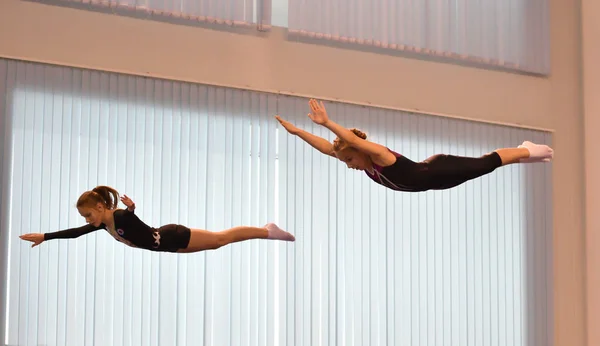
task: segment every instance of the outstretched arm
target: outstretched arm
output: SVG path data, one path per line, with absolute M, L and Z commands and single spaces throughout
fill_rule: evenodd
M 300 129 L 296 127 L 288 121 L 284 120 L 278 115 L 274 116 L 284 128 L 291 134 L 298 136 L 314 148 L 326 155 L 330 156 L 335 157 L 333 146 L 330 142 L 325 139 Z
M 96 230 L 104 228 L 104 224 L 98 227 L 89 224 L 84 226 L 48 233 L 34 233 L 24 234 L 20 236 L 21 239 L 33 242 L 32 247 L 36 246 L 47 240 L 55 239 L 59 239 L 76 238 L 85 234 L 90 233 Z
M 365 140 L 355 135 L 353 132 L 329 119 L 322 101 L 320 103 L 313 99 L 310 99 L 309 104 L 312 112 L 307 115 L 316 123 L 326 127 L 350 146 L 355 148 L 371 156 L 375 156 L 380 157 L 392 155 L 387 148 L 379 144 Z

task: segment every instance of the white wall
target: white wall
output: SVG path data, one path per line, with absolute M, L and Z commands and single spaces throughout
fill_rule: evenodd
M 585 273 L 586 277 L 587 299 L 586 303 L 587 315 L 587 345 L 600 345 L 600 331 L 597 326 L 600 321 L 600 274 L 598 270 L 600 263 L 600 256 L 598 252 L 600 245 L 600 219 L 598 215 L 600 204 L 600 166 L 597 149 L 600 148 L 600 140 L 597 132 L 600 128 L 600 99 L 597 95 L 600 91 L 600 69 L 597 64 L 600 59 L 600 43 L 598 39 L 600 32 L 600 24 L 595 16 L 600 10 L 600 2 L 592 0 L 582 0 L 582 28 L 583 90 L 583 103 L 585 131 L 585 194 L 586 246 L 587 260 Z
M 540 78 L 349 50 L 286 41 L 282 30 L 264 35 L 247 35 L 146 21 L 48 6 L 14 0 L 3 0 L 0 4 L 0 56 L 183 80 L 290 93 L 447 114 L 490 121 L 519 124 L 556 130 L 554 145 L 556 156 L 554 167 L 554 271 L 555 345 L 581 345 L 585 344 L 584 249 L 583 134 L 580 95 L 580 72 L 579 5 L 577 1 L 551 0 L 551 50 L 552 72 L 550 78 Z

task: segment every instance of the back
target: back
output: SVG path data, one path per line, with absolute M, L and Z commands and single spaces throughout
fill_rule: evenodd
M 377 183 L 393 190 L 399 191 L 412 192 L 424 191 L 419 182 L 421 176 L 419 172 L 426 168 L 421 164 L 413 161 L 400 154 L 389 149 L 396 157 L 396 161 L 391 165 L 383 167 L 375 164 L 373 164 L 374 172 L 372 174 L 365 170 L 366 175 Z
M 145 248 L 152 247 L 154 240 L 153 233 L 157 230 L 147 225 L 141 220 L 134 213 L 127 210 L 118 209 L 114 211 L 113 216 L 115 224 L 116 235 L 112 234 L 119 241 L 119 237 L 125 240 L 135 247 Z

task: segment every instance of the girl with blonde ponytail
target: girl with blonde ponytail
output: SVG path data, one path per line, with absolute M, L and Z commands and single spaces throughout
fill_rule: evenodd
M 480 157 L 466 157 L 443 154 L 436 154 L 420 162 L 416 162 L 384 146 L 367 140 L 367 136 L 362 131 L 355 129 L 348 129 L 337 124 L 329 118 L 322 102 L 311 99 L 309 103 L 311 111 L 308 115 L 313 122 L 327 128 L 338 136 L 332 143 L 324 139 L 297 128 L 277 115 L 276 118 L 289 133 L 297 136 L 322 153 L 338 159 L 346 164 L 348 168 L 364 171 L 368 177 L 377 183 L 393 190 L 411 192 L 448 189 L 489 173 L 502 166 L 519 163 L 550 162 L 553 157 L 553 150 L 546 145 L 538 145 L 526 140 L 516 148 L 501 148 Z

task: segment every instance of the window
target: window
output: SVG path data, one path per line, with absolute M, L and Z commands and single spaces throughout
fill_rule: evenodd
M 393 50 L 433 57 L 447 61 L 460 61 L 485 66 L 544 75 L 550 72 L 549 29 L 548 0 L 523 0 L 501 1 L 487 0 L 475 1 L 467 0 L 445 1 L 377 0 L 288 0 L 289 19 L 287 27 L 292 35 L 347 44 L 357 48 Z M 282 3 L 275 0 L 273 7 L 280 7 Z
M 8 318 L 1 325 L 8 330 L 6 344 L 88 345 L 95 344 L 134 345 L 146 344 L 227 345 L 240 343 L 286 345 L 407 343 L 450 342 L 458 344 L 484 344 L 488 339 L 511 345 L 547 344 L 550 331 L 552 209 L 550 165 L 511 165 L 451 190 L 416 194 L 398 193 L 383 188 L 282 131 L 272 116 L 278 113 L 302 128 L 331 140 L 332 136 L 306 119 L 306 100 L 300 98 L 29 63 L 0 60 L 0 79 L 8 82 L 0 115 L 10 129 L 11 159 L 3 171 L 8 174 L 1 220 L 9 232 L 6 300 Z M 214 231 L 238 225 L 262 225 L 273 219 L 296 236 L 297 242 L 254 241 L 234 244 L 215 251 L 186 255 L 153 253 L 123 246 L 101 231 L 76 239 L 49 241 L 34 249 L 18 238 L 18 234 L 62 229 L 83 224 L 73 204 L 82 192 L 102 182 L 132 196 L 138 207 L 136 213 L 149 224 L 178 223 Z M 551 141 L 548 133 L 328 102 L 329 114 L 344 125 L 362 128 L 372 139 L 417 160 L 439 152 L 475 156 L 528 139 L 542 143 Z

